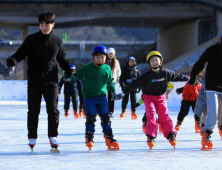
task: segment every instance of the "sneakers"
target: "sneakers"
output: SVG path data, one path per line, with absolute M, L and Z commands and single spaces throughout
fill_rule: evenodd
M 65 112 L 64 116 L 67 118 L 69 114 L 69 110 L 65 110 Z
M 126 115 L 126 110 L 124 110 L 120 115 L 120 117 L 121 119 L 125 117 Z
M 175 147 L 177 144 L 178 143 L 176 139 L 176 134 L 174 132 L 170 132 L 167 137 L 167 139 L 168 139 L 170 144 L 175 148 Z
M 131 110 L 131 115 L 132 119 L 137 119 L 138 115 L 134 112 L 136 111 Z
M 147 144 L 149 147 L 149 149 L 152 149 L 155 145 L 155 137 L 154 137 L 147 135 Z
M 52 148 L 53 147 L 58 147 L 59 146 L 57 142 L 57 137 L 50 137 L 49 140 Z
M 73 110 L 74 118 L 78 119 L 79 117 L 79 115 L 76 110 Z
M 219 134 L 221 137 L 222 140 L 222 125 L 220 126 L 218 126 Z
M 119 150 L 119 144 L 117 140 L 112 137 L 114 137 L 112 133 L 112 131 L 111 131 L 106 134 L 104 136 L 106 144 L 107 147 L 108 145 L 108 149 L 111 150 Z
M 177 121 L 177 123 L 175 127 L 175 130 L 178 131 L 179 131 L 182 126 L 182 123 L 184 122 Z
M 36 143 L 36 139 L 34 138 L 30 138 L 29 141 L 28 145 L 32 148 L 34 147 Z
M 201 130 L 200 126 L 200 122 L 199 121 L 195 121 L 195 131 L 196 133 L 200 133 Z
M 85 141 L 87 148 L 88 146 L 90 151 L 91 149 L 94 145 L 94 140 L 93 142 L 94 134 L 91 132 L 86 132 L 85 135 Z
M 211 133 L 212 135 L 213 131 L 207 130 L 205 133 L 204 131 L 200 133 L 202 133 L 202 140 L 201 145 L 202 143 L 202 149 L 205 150 L 211 150 L 213 145 L 213 143 L 210 139 L 211 137 Z
M 144 121 L 142 125 L 143 132 L 145 133 L 146 131 L 146 122 Z

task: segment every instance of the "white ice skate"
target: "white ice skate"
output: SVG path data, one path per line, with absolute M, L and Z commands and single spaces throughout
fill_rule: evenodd
M 30 138 L 29 141 L 28 145 L 30 146 L 31 150 L 32 151 L 33 151 L 33 147 L 34 147 L 36 143 L 36 139 L 34 138 Z
M 51 147 L 53 148 L 49 151 L 54 152 L 60 153 L 58 152 L 60 151 L 56 148 L 59 146 L 57 142 L 57 137 L 50 137 L 49 139 Z

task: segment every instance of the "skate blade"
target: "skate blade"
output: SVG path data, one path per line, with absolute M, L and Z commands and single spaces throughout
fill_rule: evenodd
M 49 152 L 56 153 L 60 153 L 60 151 L 56 148 L 57 149 L 53 148 L 49 150 L 51 151 Z
M 208 145 L 204 146 L 203 144 L 202 149 L 203 150 L 212 150 L 212 146 L 206 146 Z
M 119 150 L 119 147 L 114 147 L 108 146 L 108 150 Z
M 152 150 L 153 146 L 149 146 L 149 149 Z

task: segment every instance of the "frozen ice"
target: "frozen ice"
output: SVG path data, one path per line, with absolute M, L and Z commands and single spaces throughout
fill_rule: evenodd
M 169 144 L 168 140 L 164 138 L 162 133 L 158 133 L 156 140 L 155 146 L 151 151 L 147 145 L 145 135 L 142 131 L 142 119 L 145 107 L 142 105 L 137 109 L 138 119 L 132 120 L 130 114 L 130 104 L 129 102 L 127 114 L 124 119 L 120 119 L 121 105 L 120 101 L 115 102 L 115 107 L 114 118 L 111 119 L 114 136 L 120 144 L 120 150 L 114 151 L 108 151 L 103 136 L 102 129 L 100 125 L 100 118 L 97 118 L 96 125 L 96 129 L 94 141 L 94 146 L 90 152 L 85 145 L 85 118 L 74 119 L 70 105 L 70 114 L 67 120 L 64 116 L 63 101 L 59 101 L 60 120 L 58 141 L 60 153 L 50 153 L 50 146 L 47 134 L 47 115 L 44 101 L 42 101 L 41 112 L 39 118 L 38 138 L 33 153 L 28 145 L 27 130 L 27 101 L 23 100 L 6 101 L 2 100 L 0 104 L 0 169 L 24 169 L 22 170 L 31 169 L 51 169 L 55 170 L 60 169 L 89 169 L 93 170 L 108 169 L 160 169 L 221 169 L 222 143 L 217 127 L 215 127 L 212 137 L 214 144 L 212 151 L 205 151 L 201 150 L 201 138 L 199 133 L 195 133 L 194 126 L 194 115 L 191 109 L 189 114 L 185 119 L 181 129 L 177 136 L 178 144 L 175 149 Z M 180 109 L 180 101 L 173 91 L 169 96 L 169 101 L 168 105 L 171 117 L 175 126 L 178 113 Z M 140 94 L 137 95 L 139 99 Z

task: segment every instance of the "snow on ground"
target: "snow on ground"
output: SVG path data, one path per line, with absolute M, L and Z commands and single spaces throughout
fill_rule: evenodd
M 120 101 L 116 101 L 114 117 L 111 121 L 115 138 L 120 142 L 120 150 L 116 151 L 108 151 L 103 136 L 99 118 L 97 118 L 94 142 L 94 146 L 90 152 L 85 145 L 84 130 L 85 118 L 75 119 L 72 114 L 66 119 L 63 115 L 63 103 L 59 102 L 59 109 L 61 114 L 58 140 L 60 153 L 50 153 L 50 147 L 47 135 L 47 115 L 45 105 L 42 105 L 39 121 L 38 137 L 34 152 L 31 152 L 28 145 L 27 132 L 27 108 L 26 101 L 12 101 L 10 102 L 0 101 L 0 170 L 11 169 L 33 169 L 54 169 L 89 169 L 93 170 L 108 169 L 159 169 L 217 169 L 221 168 L 222 144 L 217 127 L 212 137 L 214 144 L 212 151 L 201 151 L 201 139 L 200 135 L 194 132 L 194 120 L 192 110 L 185 119 L 181 131 L 179 131 L 177 136 L 178 144 L 175 149 L 170 145 L 168 141 L 164 138 L 162 133 L 158 133 L 155 147 L 150 151 L 146 142 L 146 137 L 142 131 L 142 117 L 144 113 L 144 106 L 140 106 L 137 111 L 138 116 L 138 120 L 132 120 L 128 111 L 125 119 L 120 120 L 119 115 L 121 111 L 121 105 Z M 178 112 L 180 108 L 180 103 L 169 104 L 170 115 L 175 125 Z

